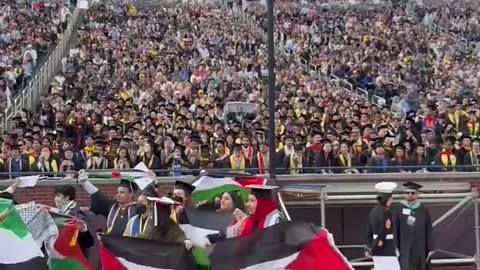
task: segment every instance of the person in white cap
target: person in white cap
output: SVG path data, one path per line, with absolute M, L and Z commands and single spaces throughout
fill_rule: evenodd
M 396 242 L 394 238 L 394 226 L 390 206 L 393 202 L 392 193 L 397 186 L 397 184 L 392 182 L 380 182 L 375 185 L 375 189 L 378 191 L 377 198 L 378 204 L 370 211 L 367 230 L 367 250 L 365 256 L 373 258 L 375 270 L 400 270 L 399 262 L 397 258 L 397 253 Z

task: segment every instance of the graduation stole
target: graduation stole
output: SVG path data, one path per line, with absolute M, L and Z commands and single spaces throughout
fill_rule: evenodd
M 7 172 L 12 172 L 12 160 L 11 157 L 8 161 L 8 165 L 9 171 Z M 21 158 L 19 158 L 19 169 L 20 171 L 18 172 L 22 172 L 22 165 Z
M 250 146 L 245 149 L 243 149 L 244 156 L 250 161 L 252 160 L 253 154 L 253 148 Z
M 362 148 L 362 139 L 359 138 L 354 146 L 355 148 L 355 150 L 357 154 L 361 154 L 363 149 Z
M 434 118 L 432 117 L 426 117 L 424 120 L 425 126 L 428 128 L 434 128 Z
M 147 168 L 151 169 L 154 159 L 155 156 L 152 153 L 151 156 L 148 162 L 146 162 L 146 155 L 144 154 L 142 158 L 144 164 L 146 164 Z
M 235 155 L 231 155 L 230 158 L 230 162 L 232 170 L 233 169 L 241 169 L 241 170 L 245 169 L 245 157 L 243 157 L 241 158 L 239 168 L 236 167 L 236 160 Z
M 467 126 L 468 126 L 469 134 L 470 135 L 476 135 L 478 133 L 479 129 L 479 123 L 478 123 L 475 121 L 468 121 Z
M 458 129 L 459 128 L 460 118 L 460 113 L 458 112 L 454 112 L 456 113 L 451 114 L 453 113 L 448 113 L 448 117 L 451 123 L 453 123 L 455 127 L 456 128 Z
M 344 167 L 348 167 L 348 168 L 352 166 L 352 160 L 350 156 L 351 155 L 344 156 L 342 153 L 341 155 L 340 153 L 339 158 L 341 162 L 344 166 Z
M 258 165 L 259 169 L 264 169 L 265 167 L 265 162 L 263 156 L 263 154 L 259 152 L 257 154 Z M 265 174 L 265 170 L 259 170 L 260 174 Z M 268 167 L 268 164 L 267 165 Z
M 442 165 L 446 166 L 450 165 L 455 166 L 456 164 L 456 158 L 451 151 L 442 150 L 442 151 L 440 154 L 441 161 Z
M 94 151 L 93 150 L 96 148 L 93 146 L 86 146 L 85 145 L 84 150 L 86 153 L 90 153 Z
M 49 168 L 51 170 L 47 172 L 58 172 L 58 168 L 57 164 L 55 160 L 51 160 L 53 161 L 48 161 L 49 165 Z M 41 162 L 41 167 L 39 168 L 41 172 L 46 172 L 46 169 L 44 161 L 42 164 Z
M 290 172 L 291 175 L 298 175 L 299 173 L 299 168 L 302 168 L 302 159 L 300 155 L 298 158 L 297 164 L 295 164 L 294 158 L 295 154 L 291 154 L 290 157 L 290 163 L 289 161 L 290 169 L 291 169 Z
M 115 222 L 121 209 L 121 207 L 117 204 L 116 204 L 111 207 L 111 208 L 107 218 L 107 233 L 110 233 L 112 230 Z M 129 219 L 136 215 L 136 208 L 134 207 L 128 206 L 128 217 Z
M 105 158 L 102 158 L 99 165 L 97 163 L 97 157 L 93 157 L 90 159 L 88 159 L 87 164 L 87 168 L 98 169 L 107 169 L 108 162 L 106 162 Z
M 148 223 L 148 218 L 144 221 L 145 220 L 141 217 L 143 216 L 139 214 L 134 216 L 129 228 L 128 229 L 130 232 L 131 237 L 136 237 L 143 236 Z

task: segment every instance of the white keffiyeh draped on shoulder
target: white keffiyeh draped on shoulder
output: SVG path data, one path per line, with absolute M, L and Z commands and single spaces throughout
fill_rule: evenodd
M 29 231 L 39 246 L 42 247 L 44 243 L 47 246 L 53 246 L 55 240 L 58 235 L 58 229 L 52 217 L 48 211 L 40 207 L 32 201 L 32 202 L 17 205 L 16 208 L 25 224 L 26 224 Z

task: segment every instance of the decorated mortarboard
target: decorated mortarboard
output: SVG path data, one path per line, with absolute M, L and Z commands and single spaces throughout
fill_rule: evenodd
M 405 189 L 415 190 L 417 191 L 423 187 L 422 185 L 415 183 L 411 181 L 408 181 L 402 185 L 406 188 Z
M 196 187 L 192 185 L 192 184 L 177 180 L 175 183 L 175 188 L 178 189 L 184 190 L 186 193 L 190 194 L 194 191 Z
M 248 185 L 245 187 L 250 189 L 250 194 L 251 194 L 258 198 L 266 198 L 273 199 L 274 197 L 273 190 L 277 189 L 278 187 L 279 186 L 263 185 Z

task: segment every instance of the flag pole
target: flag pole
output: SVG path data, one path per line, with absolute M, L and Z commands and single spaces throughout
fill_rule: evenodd
M 269 133 L 269 150 L 270 168 L 269 172 L 270 178 L 276 184 L 276 145 L 275 122 L 275 75 L 274 70 L 275 66 L 274 43 L 274 29 L 273 0 L 267 0 L 267 45 L 268 67 L 268 96 L 269 118 L 268 125 Z

